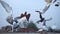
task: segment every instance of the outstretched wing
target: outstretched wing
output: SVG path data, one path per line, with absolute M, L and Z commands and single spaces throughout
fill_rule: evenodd
M 51 18 L 50 18 L 45 21 L 49 21 L 53 19 Z
M 13 9 L 9 6 L 10 5 L 5 2 L 1 0 L 0 1 L 1 5 L 3 6 L 7 13 L 10 13 L 12 10 Z
M 45 6 L 43 10 L 42 10 L 44 14 L 49 8 L 50 6 L 50 4 L 46 6 Z
M 26 18 L 28 22 L 29 21 L 30 15 L 29 13 L 27 16 L 26 14 Z

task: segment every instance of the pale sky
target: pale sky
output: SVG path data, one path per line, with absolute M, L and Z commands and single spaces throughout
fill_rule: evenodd
M 38 13 L 34 12 L 37 10 L 39 11 L 42 10 L 45 6 L 46 5 L 47 5 L 45 1 L 43 0 L 3 0 L 6 2 L 12 7 L 13 11 L 13 17 L 16 17 L 20 15 L 20 14 L 25 12 L 26 11 L 29 13 L 31 13 L 30 21 L 31 20 L 35 21 L 34 22 L 38 20 L 39 20 L 39 16 Z M 53 3 L 55 4 L 52 4 L 45 14 L 43 14 L 43 18 L 44 17 L 47 19 L 52 18 L 50 17 L 54 18 L 50 21 L 48 21 L 46 22 L 47 26 L 49 26 L 56 25 L 58 30 L 59 29 L 60 29 L 59 25 L 60 27 L 60 6 L 58 7 L 53 6 L 57 3 Z M 10 14 L 6 12 L 4 8 L 3 8 L 1 4 L 0 5 L 0 27 L 5 26 L 10 24 L 6 21 L 7 16 L 10 15 Z M 60 3 L 60 0 L 56 1 L 58 2 L 59 1 Z M 38 27 L 39 27 L 39 26 L 38 25 Z

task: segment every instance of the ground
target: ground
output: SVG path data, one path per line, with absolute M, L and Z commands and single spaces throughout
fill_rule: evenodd
M 1 34 L 41 34 L 39 33 L 0 33 Z M 50 34 L 60 34 L 60 33 L 47 33 Z

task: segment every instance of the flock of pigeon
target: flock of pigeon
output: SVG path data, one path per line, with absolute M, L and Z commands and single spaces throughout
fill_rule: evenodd
M 55 5 L 57 7 L 60 6 L 60 2 L 57 2 L 57 0 L 44 0 L 47 4 L 42 11 L 36 11 L 37 13 L 39 13 L 40 20 L 37 21 L 37 23 L 41 22 L 42 23 L 42 21 L 44 26 L 46 26 L 46 24 L 45 23 L 46 21 L 50 21 L 52 18 L 46 20 L 45 18 L 43 18 L 43 16 L 42 16 L 49 8 L 53 4 L 56 3 Z M 27 14 L 27 12 L 24 13 L 24 14 L 22 14 L 20 16 L 13 19 L 12 13 L 11 15 L 7 17 L 6 21 L 11 24 L 12 26 L 14 22 L 18 23 L 18 21 L 17 20 L 23 18 L 23 17 L 26 17 L 27 21 L 29 22 L 29 19 L 31 15 L 30 14 Z M 10 13 L 11 11 L 13 12 L 11 7 L 9 6 L 10 5 L 3 1 L 3 0 L 0 0 L 0 2 L 3 7 L 6 10 L 7 13 Z M 57 2 L 57 3 L 56 2 Z M 40 31 L 40 30 L 39 30 Z

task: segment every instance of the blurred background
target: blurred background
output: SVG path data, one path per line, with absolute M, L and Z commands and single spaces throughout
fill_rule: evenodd
M 41 10 L 47 5 L 45 1 L 43 0 L 2 0 L 4 1 L 10 5 L 12 7 L 13 11 L 13 16 L 14 18 L 18 16 L 20 16 L 20 14 L 26 12 L 31 14 L 30 20 L 34 21 L 34 24 L 38 19 L 39 21 L 39 14 L 34 11 L 40 11 Z M 46 25 L 52 27 L 56 29 L 60 29 L 59 25 L 60 27 L 60 6 L 58 7 L 57 7 L 54 5 L 58 2 L 60 2 L 60 0 L 56 0 L 58 1 L 53 4 L 52 3 L 50 7 L 45 13 L 44 15 L 43 13 L 43 17 L 45 17 L 45 19 L 54 18 L 50 21 L 48 21 L 47 20 Z M 7 13 L 4 8 L 3 8 L 1 4 L 0 5 L 0 28 L 4 26 L 10 25 L 6 20 L 7 16 L 8 16 L 12 13 Z M 38 27 L 40 27 L 40 24 L 37 24 Z

